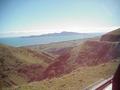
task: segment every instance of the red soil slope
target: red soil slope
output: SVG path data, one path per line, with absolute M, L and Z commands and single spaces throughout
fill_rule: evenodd
M 80 66 L 86 66 L 97 65 L 103 63 L 108 62 L 114 59 L 115 58 L 120 57 L 120 55 L 117 53 L 120 53 L 119 43 L 104 42 L 98 41 L 87 41 L 80 47 L 81 46 L 74 47 L 70 52 L 67 52 L 62 55 L 61 56 L 57 58 L 56 62 L 52 64 L 47 68 L 43 74 L 44 77 L 41 79 L 56 77 L 61 75 L 67 73 L 71 72 L 72 70 Z M 76 48 L 76 50 L 79 50 L 76 53 L 72 51 L 74 51 L 73 49 Z M 74 56 L 73 56 L 73 53 L 78 55 Z

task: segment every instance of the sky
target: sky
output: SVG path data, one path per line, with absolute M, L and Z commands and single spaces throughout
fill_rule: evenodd
M 9 37 L 20 36 L 39 35 L 48 33 L 63 32 L 61 31 L 79 32 L 84 33 L 103 32 L 108 32 L 112 30 L 116 29 L 120 27 L 120 0 L 0 0 L 0 37 Z

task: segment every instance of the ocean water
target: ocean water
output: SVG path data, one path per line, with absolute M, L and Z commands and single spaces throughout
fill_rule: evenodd
M 68 35 L 64 36 L 66 35 L 60 36 L 47 36 L 33 37 L 16 37 L 12 38 L 14 37 L 10 38 L 0 38 L 0 44 L 5 44 L 18 47 L 21 46 L 33 45 L 40 44 L 45 44 L 55 42 L 65 41 L 72 40 L 82 39 L 95 37 L 100 35 L 96 34 L 91 34 L 89 35 Z

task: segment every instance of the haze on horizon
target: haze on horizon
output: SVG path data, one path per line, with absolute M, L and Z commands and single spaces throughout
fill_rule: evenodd
M 101 32 L 108 32 L 112 30 L 116 29 L 120 27 L 120 7 L 119 5 L 120 1 L 118 0 L 71 0 L 0 0 L 0 37 L 5 37 L 20 36 L 39 35 L 48 33 L 52 33 L 65 31 L 74 32 L 88 33 Z

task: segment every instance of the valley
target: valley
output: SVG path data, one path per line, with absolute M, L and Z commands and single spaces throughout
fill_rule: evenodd
M 1 88 L 3 88 L 3 90 L 82 90 L 84 89 L 91 84 L 101 79 L 104 79 L 109 77 L 113 75 L 116 70 L 118 65 L 119 65 L 120 59 L 120 44 L 119 40 L 120 40 L 118 32 L 120 32 L 120 29 L 118 29 L 114 31 L 103 35 L 103 36 L 99 37 L 91 38 L 80 40 L 75 40 L 59 42 L 46 44 L 38 45 L 32 45 L 20 47 L 15 47 L 1 44 L 0 47 L 0 80 Z M 117 32 L 117 35 L 114 33 Z

